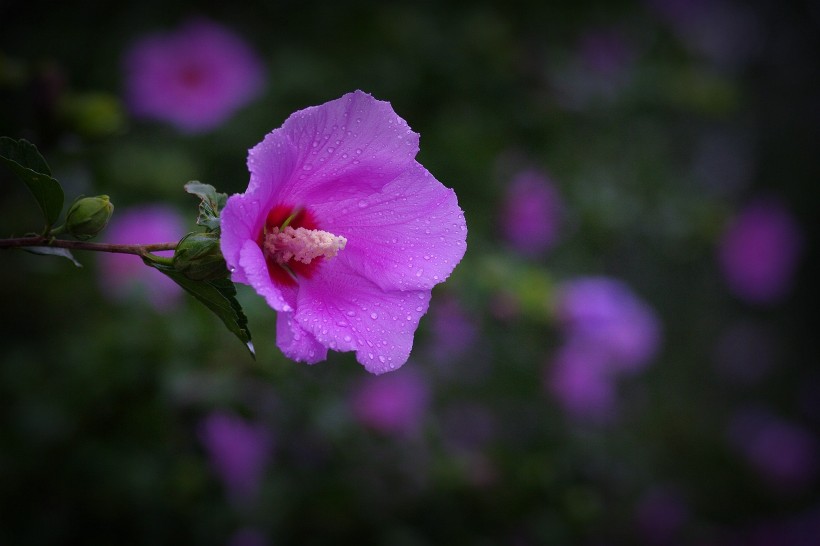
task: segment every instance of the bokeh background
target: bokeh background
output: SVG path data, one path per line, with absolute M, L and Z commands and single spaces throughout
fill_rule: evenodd
M 817 276 L 820 12 L 814 2 L 703 0 L 394 3 L 390 2 L 59 2 L 0 0 L 0 134 L 36 142 L 71 198 L 107 193 L 117 207 L 106 237 L 124 242 L 172 241 L 195 227 L 196 200 L 181 189 L 188 180 L 200 180 L 230 194 L 245 190 L 247 150 L 294 111 L 360 88 L 391 104 L 421 137 L 420 162 L 457 194 L 469 228 L 467 255 L 446 283 L 437 287 L 405 368 L 379 377 L 368 375 L 350 354 L 332 354 L 327 362 L 308 367 L 285 359 L 275 346 L 275 313 L 247 287 L 238 287 L 256 346 L 256 360 L 202 307 L 134 259 L 116 262 L 77 251 L 81 269 L 60 258 L 0 251 L 0 544 L 398 544 L 737 544 L 820 545 L 820 385 L 812 292 Z M 251 59 L 248 87 L 221 110 L 219 90 L 210 90 L 188 126 L 178 120 L 189 99 L 158 113 L 140 105 L 135 79 L 171 97 L 168 77 L 143 76 L 125 60 L 150 35 L 175 36 L 195 17 L 232 35 L 245 61 L 208 59 L 180 78 L 195 88 L 207 76 Z M 0 172 L 0 232 L 4 238 L 41 229 L 38 208 L 26 189 L 5 169 Z

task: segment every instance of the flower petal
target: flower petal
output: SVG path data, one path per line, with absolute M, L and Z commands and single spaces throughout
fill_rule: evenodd
M 380 192 L 363 198 L 319 205 L 312 208 L 324 229 L 347 238 L 347 245 L 337 258 L 346 262 L 350 268 L 371 280 L 384 290 L 416 290 L 429 289 L 447 278 L 462 258 L 466 249 L 466 222 L 453 190 L 445 187 L 417 162 L 412 167 L 389 184 Z
M 278 312 L 276 325 L 277 331 L 277 345 L 286 356 L 294 360 L 314 364 L 326 359 L 328 349 L 317 341 L 315 337 L 303 329 L 293 319 L 293 313 L 285 312 Z
M 312 333 L 318 342 L 334 350 L 345 351 L 355 350 L 358 361 L 371 373 L 378 374 L 399 368 L 406 362 L 413 344 L 413 336 L 421 318 L 427 311 L 430 299 L 430 291 L 385 291 L 349 268 L 346 263 L 335 259 L 323 265 L 322 271 L 314 277 L 301 281 L 297 299 L 295 318 L 303 328 Z
M 376 100 L 368 94 L 357 91 L 322 105 L 306 108 L 291 115 L 280 128 L 268 134 L 263 141 L 250 151 L 248 164 L 251 171 L 251 185 L 274 185 L 278 201 L 296 205 L 330 202 L 362 193 L 377 191 L 410 165 L 418 151 L 418 134 L 413 132 L 405 121 L 396 114 L 388 102 Z M 288 169 L 282 168 L 281 159 L 289 159 Z
M 286 301 L 286 295 L 271 281 L 267 263 L 259 246 L 253 240 L 247 240 L 242 246 L 239 257 L 239 264 L 249 284 L 254 288 L 257 293 L 264 297 L 269 305 L 277 311 L 292 311 L 292 305 Z

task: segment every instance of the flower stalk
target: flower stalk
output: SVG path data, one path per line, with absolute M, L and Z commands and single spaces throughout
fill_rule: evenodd
M 19 238 L 0 239 L 0 249 L 36 247 L 46 247 L 63 248 L 71 250 L 81 250 L 101 252 L 131 254 L 141 256 L 147 256 L 153 252 L 175 249 L 178 243 L 173 242 L 137 245 L 133 244 L 96 243 L 92 242 L 63 240 L 39 235 Z

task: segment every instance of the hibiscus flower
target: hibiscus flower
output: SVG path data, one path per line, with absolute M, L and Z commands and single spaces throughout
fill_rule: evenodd
M 249 152 L 250 183 L 245 193 L 230 196 L 221 215 L 221 247 L 234 282 L 249 284 L 277 311 L 277 346 L 290 358 L 312 364 L 327 358 L 327 350 L 355 351 L 357 360 L 376 375 L 400 367 L 408 359 L 419 320 L 427 312 L 433 286 L 446 280 L 466 251 L 466 223 L 454 192 L 444 186 L 416 161 L 419 137 L 388 104 L 358 90 L 331 102 L 296 112 Z

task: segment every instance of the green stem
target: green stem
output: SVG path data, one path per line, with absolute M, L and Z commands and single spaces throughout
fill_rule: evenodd
M 32 236 L 22 238 L 0 239 L 0 249 L 34 247 L 49 247 L 64 248 L 72 250 L 82 250 L 113 253 L 120 253 L 147 256 L 153 252 L 168 250 L 175 250 L 177 242 L 137 245 L 131 245 L 107 243 L 96 243 L 80 241 L 71 241 L 39 236 Z

